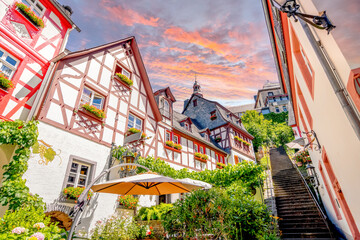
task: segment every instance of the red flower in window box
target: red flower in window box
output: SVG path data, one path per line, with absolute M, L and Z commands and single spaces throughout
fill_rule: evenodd
M 8 88 L 13 88 L 13 84 L 12 81 L 7 78 L 4 74 L 5 73 L 0 72 L 0 88 L 4 89 L 5 90 L 10 89 Z
M 174 147 L 174 142 L 172 141 L 167 141 L 165 142 L 166 146 L 173 147 Z
M 106 117 L 106 116 L 103 110 L 101 110 L 92 105 L 88 104 L 84 104 L 83 103 L 82 108 L 91 113 L 97 117 L 102 119 Z
M 216 114 L 212 115 L 210 117 L 211 120 L 215 120 L 217 118 Z
M 35 25 L 40 28 L 44 28 L 44 24 L 43 20 L 36 15 L 29 7 L 22 3 L 17 2 L 15 5 L 20 12 L 31 22 Z
M 216 137 L 215 140 L 217 142 L 219 142 L 223 139 L 220 137 Z

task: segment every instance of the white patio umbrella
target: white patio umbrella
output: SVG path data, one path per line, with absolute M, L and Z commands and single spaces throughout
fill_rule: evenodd
M 195 188 L 191 190 L 195 190 L 199 188 L 197 187 L 200 187 L 204 189 L 208 189 L 212 188 L 212 185 L 203 181 L 191 179 L 192 178 L 186 178 L 182 179 L 175 179 L 181 182 L 182 183 L 189 184 Z
M 286 146 L 288 146 L 290 148 L 296 149 L 300 149 L 304 148 L 305 142 L 304 144 L 304 140 L 303 138 L 300 138 L 296 139 L 291 142 L 286 144 Z
M 204 187 L 188 183 L 182 182 L 179 180 L 164 176 L 153 173 L 145 173 L 123 178 L 110 181 L 103 183 L 97 184 L 91 187 L 94 192 L 109 193 L 124 195 L 158 195 L 178 193 L 183 193 L 198 189 L 202 189 Z

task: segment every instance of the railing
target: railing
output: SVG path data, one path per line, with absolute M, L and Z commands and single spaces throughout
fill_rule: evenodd
M 309 192 L 315 203 L 317 208 L 321 215 L 324 219 L 324 221 L 331 236 L 332 238 L 332 232 L 328 223 L 328 218 L 324 212 L 322 208 L 319 204 L 317 199 L 315 197 L 313 193 L 309 187 L 305 179 L 299 169 L 297 165 L 291 160 L 292 163 L 295 168 L 298 172 L 299 176 L 300 175 L 303 182 L 306 187 L 307 191 Z

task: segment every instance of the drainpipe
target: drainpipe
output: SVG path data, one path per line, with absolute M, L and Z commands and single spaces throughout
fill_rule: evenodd
M 325 49 L 320 40 L 317 40 L 309 27 L 303 20 L 299 19 L 300 22 L 311 44 L 321 63 L 333 89 L 353 129 L 359 140 L 360 140 L 360 116 L 356 109 L 354 104 L 340 77 L 337 72 L 335 67 L 331 61 Z

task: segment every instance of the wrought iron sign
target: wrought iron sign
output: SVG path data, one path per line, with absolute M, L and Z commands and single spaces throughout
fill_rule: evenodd
M 316 151 L 319 151 L 321 154 L 321 146 L 318 139 L 316 134 L 314 130 L 309 131 L 311 132 L 302 132 L 308 136 L 303 138 L 304 140 L 307 139 L 308 141 L 308 143 L 304 145 L 304 149 L 309 149 L 307 148 L 314 147 L 312 148 Z

